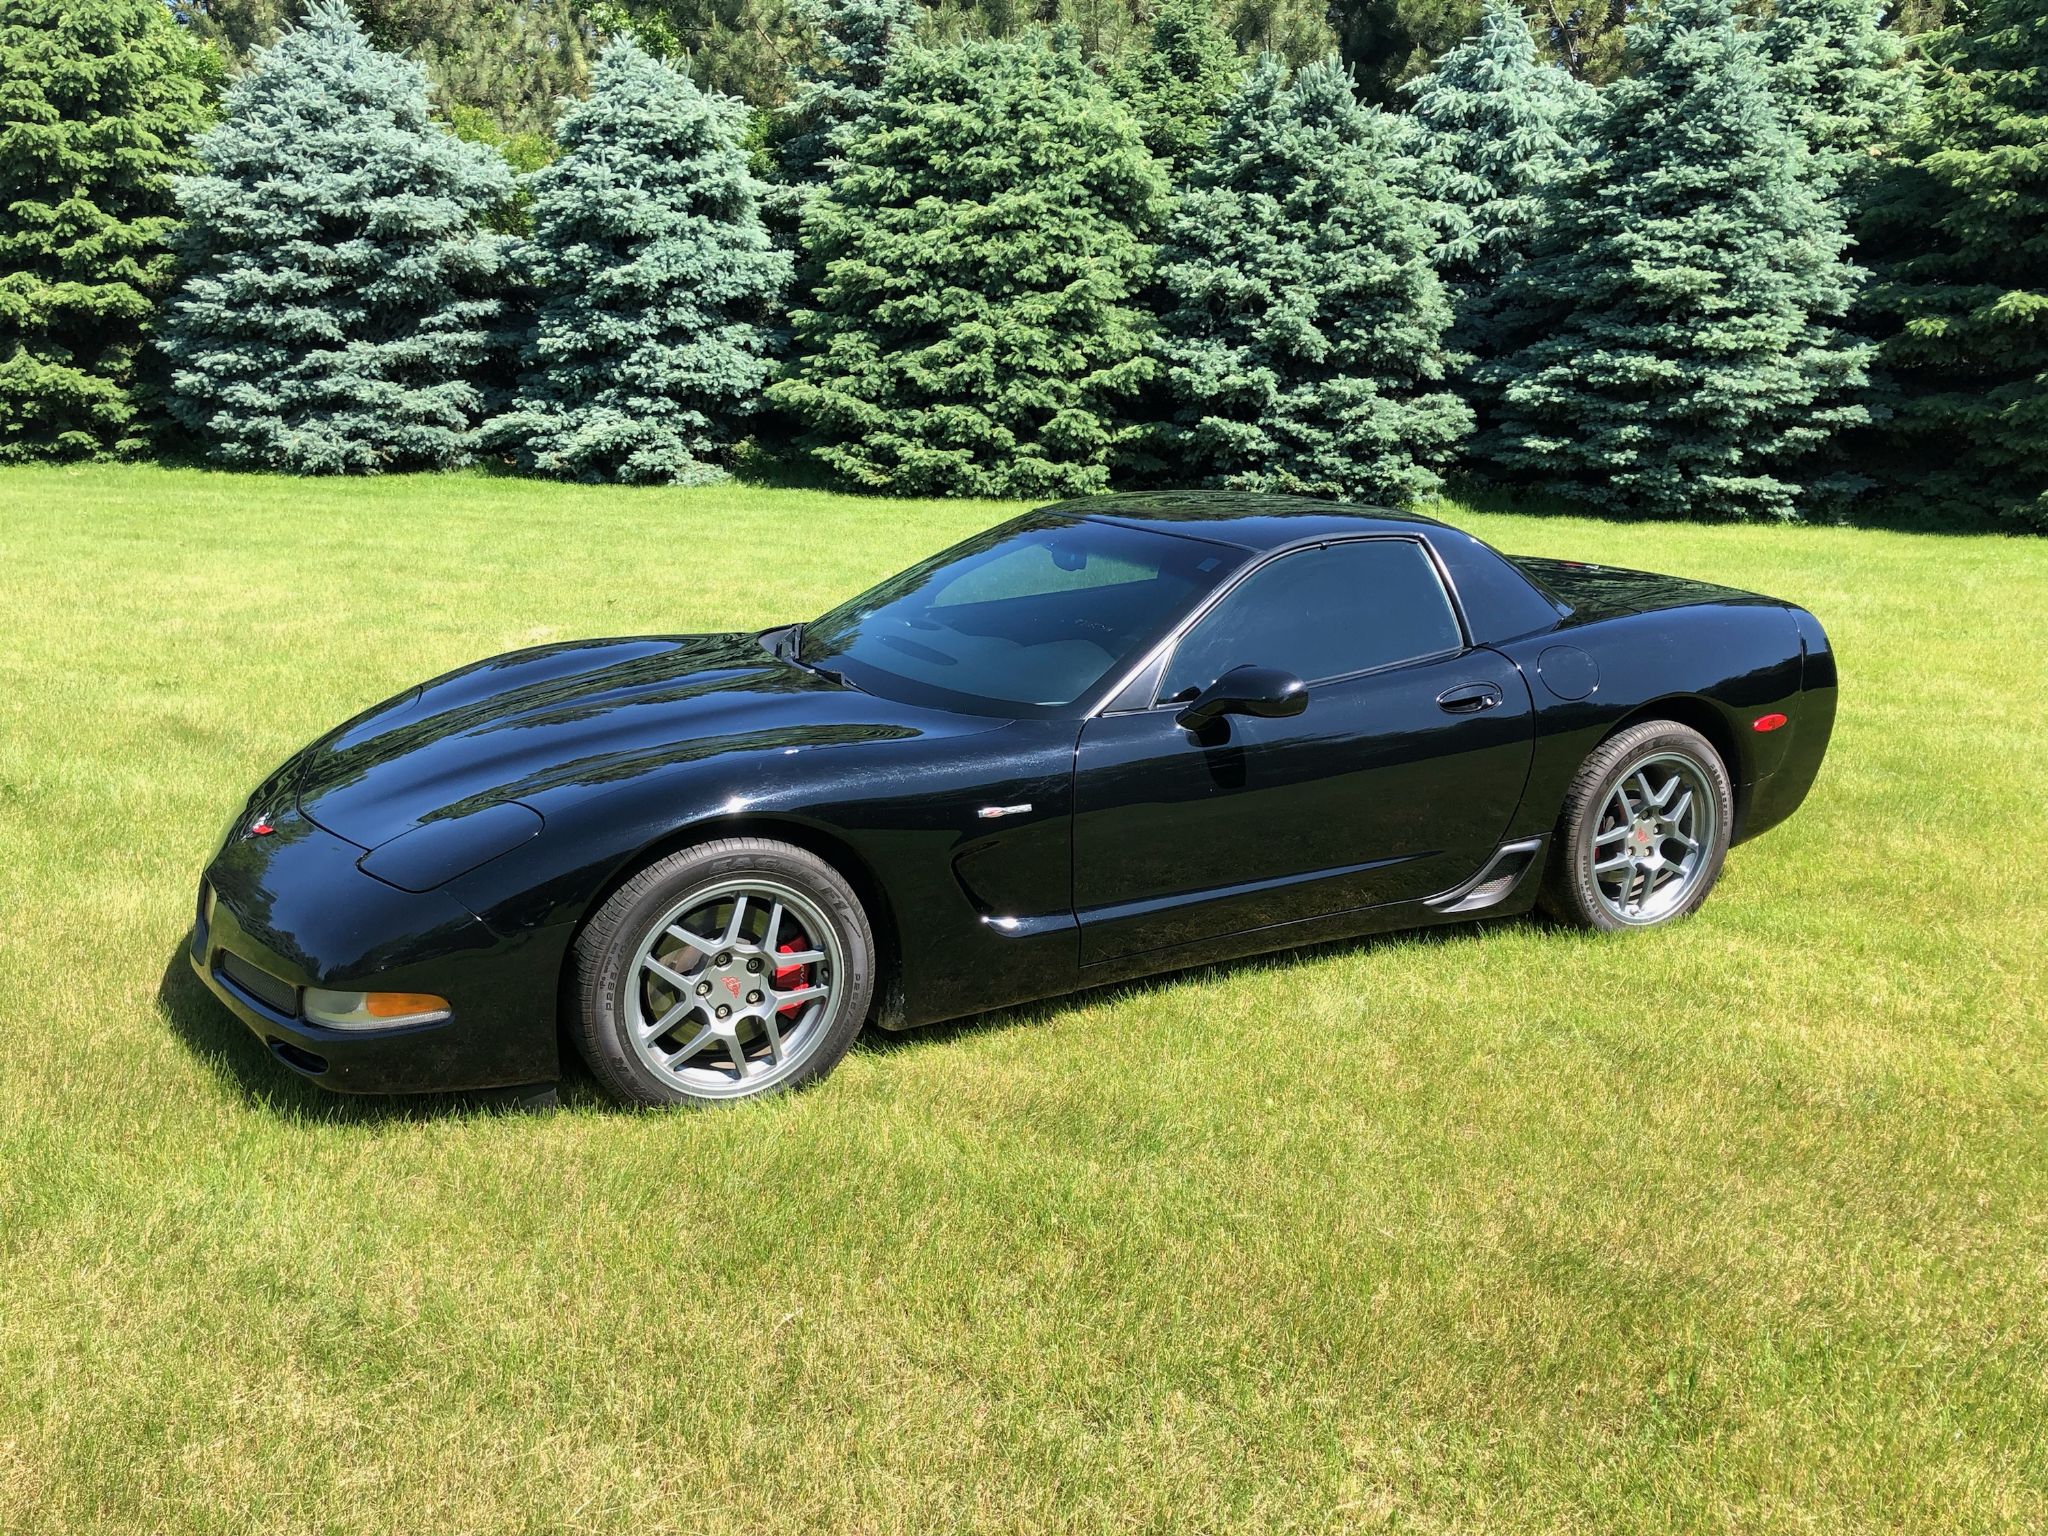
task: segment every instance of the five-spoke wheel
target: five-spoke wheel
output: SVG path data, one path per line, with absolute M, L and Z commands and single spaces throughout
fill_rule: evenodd
M 577 1035 L 584 1054 L 603 1085 L 628 1101 L 652 1103 L 735 1099 L 791 1087 L 824 1075 L 845 1051 L 864 1021 L 873 984 L 873 940 L 865 914 L 838 871 L 805 850 L 761 839 L 727 839 L 681 850 L 631 877 L 600 909 L 579 941 Z
M 1714 795 L 1699 764 L 1684 754 L 1664 753 L 1641 761 L 1613 786 L 1594 834 L 1592 871 L 1596 893 L 1606 909 L 1619 922 L 1636 925 L 1656 922 L 1682 905 L 1701 876 L 1716 829 Z
M 1732 789 L 1720 754 L 1696 731 L 1670 721 L 1649 721 L 1618 733 L 1590 756 L 1571 785 L 1554 845 L 1543 903 L 1556 916 L 1589 926 L 1612 929 L 1652 926 L 1696 911 L 1718 876 L 1726 852 L 1733 815 Z
M 687 896 L 651 924 L 635 958 L 633 1044 L 642 1061 L 698 1096 L 717 1097 L 764 1089 L 799 1065 L 824 1037 L 823 1025 L 831 1014 L 835 978 L 843 967 L 835 927 L 807 896 L 786 882 L 757 877 L 720 881 Z

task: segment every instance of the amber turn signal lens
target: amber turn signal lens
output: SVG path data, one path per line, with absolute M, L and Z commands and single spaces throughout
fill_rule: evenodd
M 435 995 L 403 992 L 356 992 L 309 988 L 303 993 L 302 1010 L 307 1020 L 334 1029 L 370 1029 L 436 1022 L 449 1016 L 451 1009 L 446 999 Z
M 445 999 L 429 994 L 380 992 L 365 994 L 365 1010 L 372 1016 L 384 1019 L 406 1017 L 424 1013 L 445 1012 L 448 1006 Z

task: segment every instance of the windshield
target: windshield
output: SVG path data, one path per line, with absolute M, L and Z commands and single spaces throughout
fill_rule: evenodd
M 1033 515 L 984 533 L 914 566 L 805 626 L 799 656 L 804 663 L 835 668 L 857 686 L 886 696 L 978 713 L 1048 715 L 1073 706 L 1152 644 L 1244 557 L 1238 551 L 1199 540 L 1110 524 Z

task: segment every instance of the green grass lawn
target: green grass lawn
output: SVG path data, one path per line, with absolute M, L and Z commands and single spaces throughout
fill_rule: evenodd
M 722 1113 L 626 1115 L 576 1085 L 562 1114 L 524 1117 L 487 1103 L 336 1100 L 275 1067 L 179 969 L 196 877 L 222 824 L 257 776 L 329 724 L 429 674 L 504 648 L 592 634 L 750 627 L 811 612 L 1003 514 L 997 505 L 909 504 L 747 488 L 615 492 L 466 477 L 321 484 L 143 469 L 0 471 L 0 1531 L 1650 1531 L 2041 1530 L 2048 1494 L 2048 543 L 1445 514 L 1508 549 L 1651 567 L 1766 590 L 1812 607 L 1834 636 L 1844 676 L 1836 743 L 1812 800 L 1791 823 L 1736 851 L 1705 913 L 1672 931 L 1606 939 L 1518 923 L 1321 950 L 1089 995 L 859 1048 L 817 1092 Z

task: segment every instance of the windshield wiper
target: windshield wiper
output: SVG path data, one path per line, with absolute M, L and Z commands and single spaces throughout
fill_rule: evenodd
M 818 663 L 805 660 L 792 651 L 782 659 L 832 684 L 863 693 L 867 691 L 849 679 L 840 671 Z
M 771 655 L 778 659 L 794 660 L 800 647 L 804 624 L 802 620 L 777 630 L 770 632 L 766 647 Z
M 803 659 L 800 653 L 804 623 L 799 621 L 778 632 L 768 646 L 771 655 L 796 666 L 838 686 L 861 692 L 867 692 L 838 670 Z
M 818 664 L 805 662 L 798 660 L 797 664 L 806 668 L 823 679 L 854 691 L 867 692 L 849 679 L 841 671 Z

